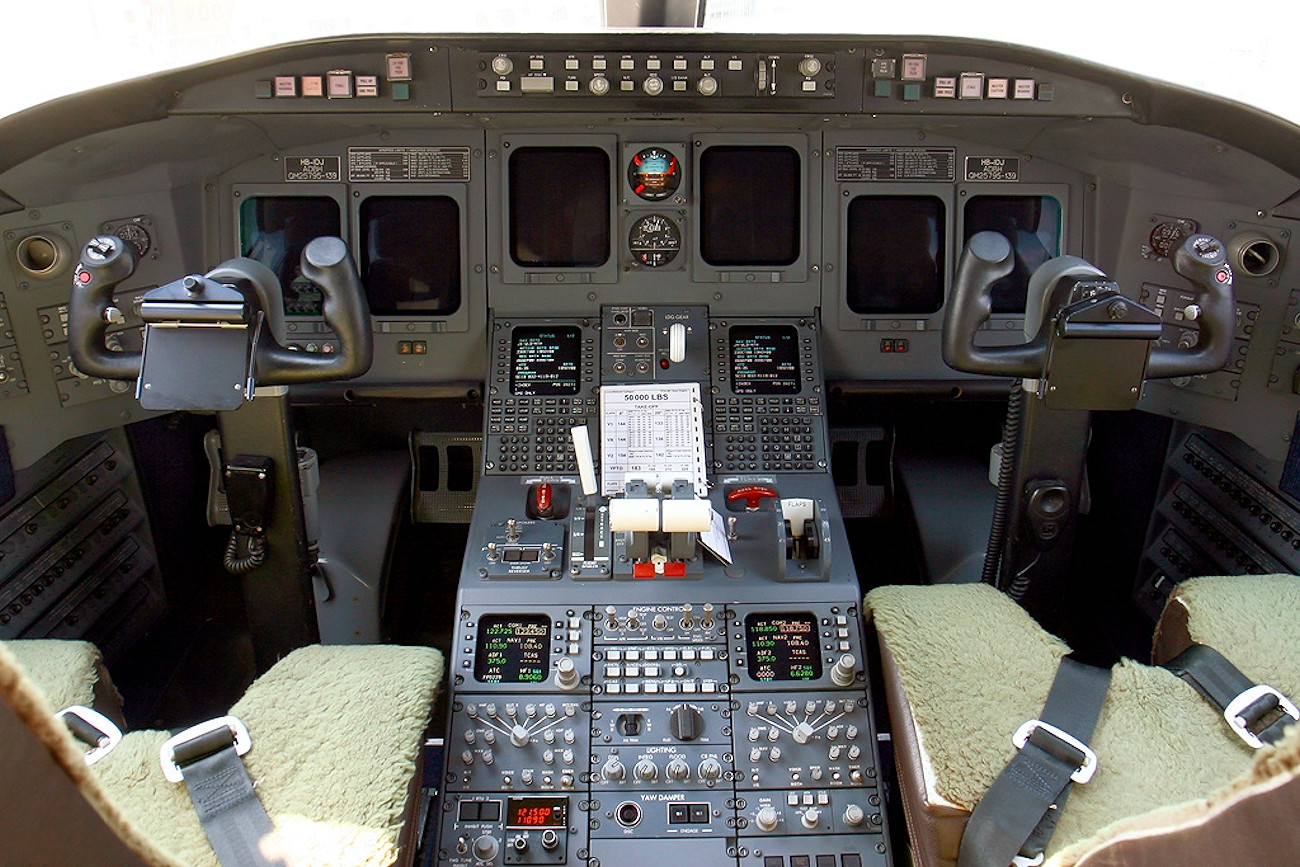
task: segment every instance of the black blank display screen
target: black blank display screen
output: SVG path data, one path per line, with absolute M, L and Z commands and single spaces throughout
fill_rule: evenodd
M 1044 196 L 975 196 L 965 204 L 963 244 L 978 232 L 989 230 L 1001 233 L 1011 242 L 1014 253 L 1014 264 L 1012 272 L 994 283 L 992 290 L 993 313 L 1022 313 L 1025 309 L 1028 284 L 1032 273 L 1047 260 L 1060 255 L 1061 205 L 1055 198 Z
M 412 312 L 443 315 L 455 312 L 460 307 L 461 293 L 460 223 L 458 204 L 453 198 L 442 196 L 424 197 L 370 197 L 362 203 L 360 211 L 363 237 L 362 272 L 371 314 L 394 315 Z
M 902 197 L 878 196 L 859 196 L 850 203 L 847 216 L 847 255 L 846 300 L 850 309 L 857 314 L 930 314 L 939 310 L 944 300 L 944 204 L 939 198 L 928 196 Z
M 798 353 L 798 336 L 794 327 L 789 325 L 761 326 L 732 326 L 730 332 L 732 392 L 739 395 L 772 395 L 797 394 L 800 389 Z
M 715 267 L 778 267 L 792 265 L 800 256 L 801 174 L 799 153 L 792 148 L 783 146 L 712 146 L 703 151 L 700 162 L 701 254 L 705 262 Z
M 555 268 L 598 267 L 608 261 L 610 250 L 610 160 L 605 150 L 589 147 L 521 147 L 510 156 L 509 167 L 509 243 L 513 262 L 524 267 Z

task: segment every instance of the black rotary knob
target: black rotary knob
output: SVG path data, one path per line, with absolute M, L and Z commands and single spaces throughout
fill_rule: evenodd
M 699 709 L 692 705 L 682 704 L 673 707 L 669 712 L 669 728 L 673 737 L 682 741 L 691 741 L 697 739 L 703 732 L 703 720 Z

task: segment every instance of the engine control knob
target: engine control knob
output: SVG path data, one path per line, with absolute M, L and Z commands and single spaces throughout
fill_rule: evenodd
M 811 807 L 804 811 L 801 817 L 801 824 L 806 828 L 810 830 L 817 828 L 821 819 L 821 811 L 815 807 Z
M 849 827 L 857 827 L 861 825 L 865 819 L 865 814 L 862 808 L 856 804 L 849 804 L 845 809 L 843 815 L 843 823 Z
M 544 850 L 548 851 L 552 851 L 557 848 L 559 841 L 558 835 L 554 829 L 545 829 L 540 837 L 540 842 Z
M 702 626 L 706 629 L 712 628 L 713 623 L 713 613 L 714 607 L 712 603 L 705 603 L 703 606 L 703 615 Z
M 722 766 L 715 758 L 706 758 L 699 765 L 697 771 L 699 777 L 704 781 L 711 782 L 718 780 L 722 774 Z
M 696 707 L 686 704 L 674 706 L 669 712 L 669 729 L 673 737 L 682 741 L 691 741 L 696 739 L 702 734 L 703 724 L 701 713 Z
M 667 628 L 668 620 L 663 614 L 658 614 L 653 618 L 652 625 L 655 630 L 661 631 Z
M 471 849 L 475 858 L 482 861 L 494 861 L 499 852 L 499 845 L 497 841 L 494 837 L 484 834 L 474 840 Z
M 683 628 L 688 629 L 692 628 L 693 622 L 692 616 L 693 610 L 693 606 L 689 603 L 684 603 L 682 607 L 683 614 L 682 623 Z M 676 323 L 675 325 L 680 325 L 680 323 Z
M 656 780 L 658 775 L 658 770 L 656 765 L 651 761 L 647 759 L 642 759 L 634 766 L 633 773 L 636 779 L 641 781 L 652 782 Z
M 757 813 L 755 817 L 755 823 L 758 828 L 765 832 L 770 832 L 776 829 L 778 824 L 778 815 L 775 809 L 769 805 L 764 805 Z
M 518 747 L 525 747 L 531 740 L 530 735 L 526 727 L 521 724 L 515 724 L 510 731 L 510 741 L 513 746 Z
M 557 664 L 553 680 L 557 688 L 565 690 L 573 690 L 580 684 L 580 677 L 576 665 L 570 657 L 562 657 Z
M 831 673 L 831 680 L 836 686 L 847 687 L 853 685 L 856 666 L 856 659 L 853 654 L 846 653 L 839 658 L 833 667 Z
M 665 771 L 668 778 L 674 781 L 686 781 L 690 775 L 690 769 L 686 762 L 679 758 L 675 758 L 667 764 Z
M 624 779 L 626 775 L 626 769 L 622 762 L 614 757 L 610 757 L 602 767 L 601 771 L 604 778 L 610 781 L 620 781 Z
M 792 735 L 797 744 L 806 744 L 811 739 L 814 733 L 813 728 L 808 722 L 804 721 L 795 726 L 792 732 Z

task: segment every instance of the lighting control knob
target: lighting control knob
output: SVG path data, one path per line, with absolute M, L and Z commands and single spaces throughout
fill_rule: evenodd
M 602 766 L 602 774 L 606 780 L 615 781 L 620 781 L 624 779 L 626 775 L 626 767 L 616 758 L 612 757 Z
M 716 759 L 708 758 L 702 761 L 699 766 L 697 772 L 699 777 L 703 780 L 710 782 L 718 780 L 722 774 L 722 766 Z
M 588 86 L 589 90 L 593 95 L 600 96 L 607 95 L 610 91 L 610 84 L 607 78 L 603 76 L 595 76 L 590 81 Z
M 634 766 L 633 773 L 636 779 L 648 782 L 652 782 L 656 780 L 658 775 L 658 770 L 656 765 L 651 761 L 647 759 L 642 759 Z
M 573 690 L 580 684 L 580 678 L 576 665 L 571 658 L 562 657 L 557 664 L 553 681 L 557 688 L 565 690 Z
M 765 832 L 770 832 L 776 829 L 778 824 L 778 815 L 775 809 L 771 806 L 763 806 L 757 813 L 755 817 L 755 823 L 759 829 Z
M 662 93 L 664 88 L 664 84 L 661 78 L 655 75 L 650 75 L 643 83 L 643 90 L 649 95 L 656 96 Z
M 674 781 L 685 781 L 689 778 L 690 770 L 686 762 L 679 758 L 676 758 L 669 762 L 666 768 L 666 774 L 668 778 Z
M 817 828 L 820 822 L 821 816 L 821 811 L 814 807 L 804 810 L 801 819 L 801 824 L 806 828 L 810 830 Z
M 472 851 L 475 858 L 482 861 L 494 861 L 499 852 L 499 844 L 495 838 L 485 834 L 475 839 L 472 845 Z
M 847 687 L 853 684 L 856 665 L 856 659 L 853 654 L 843 654 L 831 669 L 831 680 L 836 686 Z
M 813 728 L 808 722 L 804 721 L 795 726 L 792 732 L 792 735 L 795 741 L 800 744 L 806 744 L 812 737 L 814 733 Z
M 822 63 L 817 57 L 805 57 L 798 65 L 799 72 L 806 77 L 812 77 L 817 75 L 822 69 Z
M 700 712 L 696 707 L 686 704 L 674 706 L 669 712 L 669 729 L 673 737 L 682 741 L 691 741 L 696 739 L 702 734 L 703 722 Z
M 847 827 L 857 827 L 861 825 L 865 819 L 865 814 L 862 808 L 856 804 L 850 804 L 844 809 L 843 822 Z
M 717 81 L 713 76 L 705 75 L 697 82 L 697 91 L 703 96 L 708 97 L 716 94 L 719 86 Z

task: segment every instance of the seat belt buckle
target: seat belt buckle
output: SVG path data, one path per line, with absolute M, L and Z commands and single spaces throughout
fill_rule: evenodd
M 232 740 L 228 743 L 218 743 L 218 748 L 196 756 L 190 757 L 187 764 L 217 752 L 220 748 L 234 747 L 238 756 L 244 756 L 251 748 L 251 738 L 244 724 L 237 717 L 225 716 L 203 722 L 184 730 L 166 741 L 160 749 L 159 757 L 164 776 L 169 782 L 180 783 L 184 781 L 183 767 L 177 762 L 176 756 L 178 749 L 202 738 L 225 730 Z
M 1228 725 L 1246 744 L 1254 749 L 1259 749 L 1265 745 L 1262 739 L 1251 730 L 1250 726 L 1258 721 L 1259 717 L 1247 719 L 1244 715 L 1250 706 L 1263 698 L 1271 696 L 1277 700 L 1277 709 L 1295 721 L 1300 721 L 1300 711 L 1287 697 L 1274 687 L 1264 684 L 1259 684 L 1248 688 L 1235 696 L 1224 710 L 1224 717 Z
M 123 735 L 118 726 L 111 720 L 99 712 L 85 706 L 73 705 L 57 712 L 55 716 L 64 722 L 77 740 L 91 747 L 83 756 L 87 766 L 93 765 L 105 757 L 121 742 Z
M 1013 744 L 1019 749 L 1023 749 L 1029 738 L 1035 730 L 1041 729 L 1079 752 L 1083 757 L 1082 763 L 1071 775 L 1071 780 L 1078 784 L 1086 784 L 1091 780 L 1099 765 L 1098 756 L 1088 745 L 1061 729 L 1039 719 L 1031 719 L 1022 724 L 1012 737 Z

